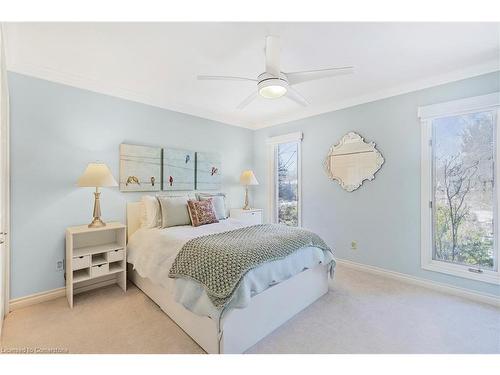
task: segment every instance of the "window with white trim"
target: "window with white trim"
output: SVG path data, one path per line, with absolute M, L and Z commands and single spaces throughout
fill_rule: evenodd
M 269 147 L 269 179 L 271 182 L 269 190 L 269 203 L 270 221 L 274 223 L 279 223 L 291 226 L 301 226 L 301 147 L 302 133 L 298 132 L 281 136 L 269 138 L 267 142 Z
M 499 161 L 498 142 L 498 127 L 500 116 L 500 93 L 470 98 L 419 108 L 422 130 L 421 222 L 422 238 L 422 268 L 496 284 L 500 283 L 499 272 L 499 251 L 498 240 L 499 228 L 498 211 L 500 191 L 497 181 Z

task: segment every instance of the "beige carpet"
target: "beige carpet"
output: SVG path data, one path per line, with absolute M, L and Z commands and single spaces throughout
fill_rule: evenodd
M 500 309 L 378 276 L 339 266 L 331 292 L 293 318 L 248 351 L 250 353 L 500 353 Z M 59 349 L 73 353 L 203 353 L 202 349 L 160 310 L 153 302 L 134 286 L 130 285 L 126 295 L 118 287 L 112 286 L 75 296 L 75 309 L 70 310 L 64 298 L 14 311 L 6 318 L 1 344 L 3 349 L 26 348 Z

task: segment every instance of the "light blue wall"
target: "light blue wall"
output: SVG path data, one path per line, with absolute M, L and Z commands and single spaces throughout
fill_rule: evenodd
M 329 113 L 254 132 L 187 115 L 45 81 L 9 72 L 11 102 L 12 242 L 11 297 L 15 298 L 64 286 L 63 273 L 56 271 L 56 260 L 64 258 L 64 231 L 67 226 L 85 223 L 90 219 L 92 207 L 92 189 L 76 188 L 75 183 L 89 161 L 100 160 L 108 164 L 118 178 L 118 145 L 123 142 L 221 152 L 223 158 L 224 188 L 229 194 L 232 207 L 241 205 L 243 191 L 237 183 L 240 170 L 253 167 L 261 184 L 252 190 L 255 207 L 266 207 L 266 162 L 265 141 L 267 137 L 298 131 L 303 131 L 303 224 L 321 235 L 336 251 L 337 257 L 500 296 L 500 287 L 420 270 L 420 129 L 415 110 L 418 106 L 494 92 L 500 89 L 500 76 L 495 73 Z M 368 140 L 376 142 L 387 161 L 374 181 L 366 183 L 357 191 L 349 194 L 327 178 L 322 168 L 322 162 L 330 146 L 351 130 L 357 131 Z M 125 202 L 139 199 L 140 193 L 120 193 L 117 189 L 102 189 L 102 207 L 104 220 L 124 220 Z M 348 250 L 352 239 L 358 240 L 358 251 Z
M 302 131 L 304 135 L 302 146 L 302 217 L 304 226 L 313 230 L 326 240 L 335 250 L 337 257 L 486 293 L 500 295 L 500 287 L 493 285 L 422 270 L 420 266 L 420 126 L 416 115 L 417 107 L 466 97 L 491 93 L 500 89 L 500 75 L 498 72 L 469 79 L 324 114 L 257 131 L 254 134 L 254 163 L 257 177 L 262 184 L 254 191 L 256 207 L 266 207 L 267 176 L 266 171 L 266 138 L 291 132 Z M 330 181 L 323 170 L 323 161 L 331 145 L 337 143 L 342 136 L 349 131 L 356 131 L 369 141 L 374 141 L 385 158 L 385 163 L 372 182 L 367 182 L 359 189 L 352 193 L 344 192 L 336 182 Z M 358 240 L 358 250 L 350 250 L 350 240 Z
M 233 206 L 241 206 L 244 194 L 238 180 L 241 171 L 252 167 L 252 132 L 246 129 L 229 126 L 212 121 L 95 93 L 17 74 L 9 73 L 11 108 L 11 154 L 12 230 L 11 299 L 64 286 L 63 272 L 56 271 L 56 261 L 64 258 L 64 233 L 67 226 L 83 224 L 90 221 L 92 209 L 92 188 L 76 188 L 76 180 L 90 161 L 99 160 L 107 163 L 117 179 L 119 175 L 119 144 L 125 142 L 137 144 L 178 147 L 202 151 L 219 151 L 222 156 L 224 187 Z M 115 189 L 103 189 L 101 196 L 103 219 L 108 221 L 117 220 L 124 221 L 125 202 L 140 199 L 140 193 L 122 193 Z

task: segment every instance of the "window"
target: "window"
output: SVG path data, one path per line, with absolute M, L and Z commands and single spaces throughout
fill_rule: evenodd
M 301 188 L 300 183 L 300 158 L 302 133 L 294 133 L 288 135 L 271 138 L 268 141 L 270 149 L 269 158 L 269 163 L 270 179 L 273 183 L 269 191 L 269 207 L 271 222 L 283 224 L 291 226 L 301 226 L 300 197 Z
M 422 123 L 422 267 L 431 270 L 499 284 L 498 245 L 498 187 L 496 182 L 498 171 L 497 131 L 499 94 L 478 97 L 420 108 Z
M 277 144 L 277 207 L 278 207 L 277 222 L 292 226 L 298 226 L 298 161 L 299 143 L 295 142 Z

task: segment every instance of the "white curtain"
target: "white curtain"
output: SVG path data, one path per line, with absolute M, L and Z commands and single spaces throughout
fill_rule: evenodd
M 9 103 L 6 66 L 5 57 L 5 29 L 3 24 L 0 24 L 0 244 L 0 332 L 5 314 L 8 310 L 8 302 L 9 294 L 7 288 L 7 283 L 9 260 L 8 246 L 9 232 L 9 136 Z

